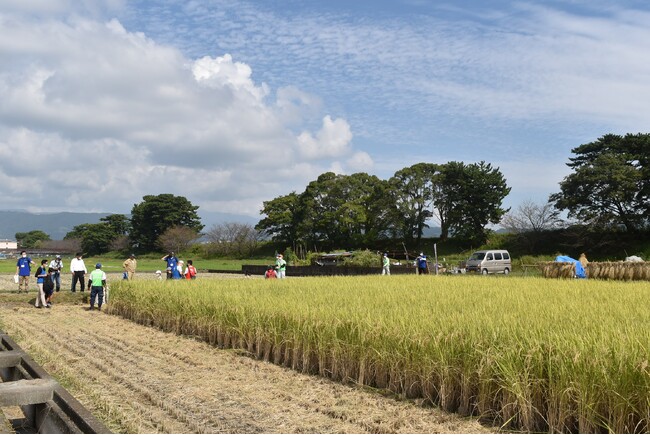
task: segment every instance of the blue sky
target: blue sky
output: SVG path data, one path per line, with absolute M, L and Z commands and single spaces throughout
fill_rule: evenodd
M 105 211 L 126 213 L 146 194 L 173 193 L 185 196 L 206 212 L 223 212 L 257 217 L 262 201 L 302 188 L 327 169 L 346 174 L 362 171 L 387 179 L 397 170 L 419 162 L 486 161 L 501 169 L 513 190 L 504 205 L 514 207 L 527 200 L 543 203 L 568 173 L 566 165 L 572 148 L 608 133 L 647 133 L 650 120 L 650 5 L 640 1 L 363 1 L 134 1 L 8 0 L 0 8 L 0 184 L 7 208 L 37 211 Z

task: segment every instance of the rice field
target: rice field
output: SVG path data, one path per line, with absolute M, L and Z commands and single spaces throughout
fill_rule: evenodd
M 407 398 L 421 398 L 448 411 L 477 416 L 506 428 L 525 431 L 642 433 L 650 431 L 650 309 L 650 285 L 641 281 L 550 280 L 538 278 L 458 276 L 370 276 L 271 280 L 249 280 L 116 283 L 112 285 L 110 311 L 138 322 L 181 334 L 200 338 L 213 345 L 246 349 L 254 357 L 308 373 L 394 392 Z

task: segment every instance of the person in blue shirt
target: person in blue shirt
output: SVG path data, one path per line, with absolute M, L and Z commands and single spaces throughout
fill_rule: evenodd
M 49 278 L 47 271 L 47 265 L 48 259 L 41 260 L 41 264 L 36 273 L 37 280 L 37 284 L 39 291 L 39 293 L 36 298 L 35 303 L 35 308 L 44 308 L 42 307 L 50 308 L 51 305 L 47 301 L 47 297 L 44 290 L 44 282 L 46 277 Z
M 180 279 L 182 278 L 182 274 L 184 262 L 182 260 L 178 260 L 176 267 L 173 268 L 171 272 L 171 278 L 174 279 Z
M 416 259 L 417 266 L 418 270 L 418 274 L 429 274 L 427 258 L 423 253 L 420 253 L 420 254 Z
M 28 293 L 29 278 L 31 274 L 31 265 L 36 265 L 29 256 L 28 258 L 26 251 L 21 251 L 21 257 L 18 259 L 17 264 L 16 274 L 19 278 L 19 293 L 24 289 L 25 293 Z
M 178 260 L 173 251 L 168 254 L 169 255 L 163 256 L 161 260 L 166 261 L 167 279 L 171 279 L 172 277 L 173 271 L 177 271 Z

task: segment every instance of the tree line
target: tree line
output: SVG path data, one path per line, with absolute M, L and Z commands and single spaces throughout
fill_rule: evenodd
M 567 164 L 573 172 L 559 183 L 559 192 L 552 194 L 545 205 L 526 201 L 513 211 L 502 208 L 502 202 L 511 190 L 500 170 L 485 162 L 474 163 L 450 162 L 444 164 L 420 163 L 399 170 L 386 181 L 366 173 L 344 175 L 326 172 L 311 181 L 301 193 L 293 192 L 265 201 L 260 212 L 263 217 L 254 228 L 247 224 L 229 223 L 215 226 L 202 234 L 203 228 L 195 206 L 186 198 L 170 194 L 146 195 L 141 202 L 133 205 L 130 218 L 121 214 L 106 215 L 99 223 L 76 225 L 61 243 L 90 255 L 114 251 L 150 252 L 164 250 L 182 251 L 201 235 L 207 238 L 206 254 L 248 256 L 254 253 L 263 235 L 286 246 L 363 247 L 383 239 L 403 240 L 410 245 L 418 245 L 431 219 L 440 224 L 442 241 L 451 236 L 478 246 L 488 238 L 488 224 L 500 224 L 511 233 L 532 233 L 532 241 L 541 240 L 544 231 L 575 225 L 598 231 L 647 234 L 650 228 L 650 134 L 609 135 L 572 149 L 573 156 Z M 41 230 L 15 234 L 22 247 L 27 248 L 49 243 L 49 236 Z M 567 212 L 568 221 L 559 218 L 562 211 Z M 536 243 L 529 243 L 532 250 Z
M 327 171 L 308 184 L 302 193 L 292 192 L 264 202 L 261 212 L 265 216 L 255 227 L 276 241 L 294 245 L 326 244 L 332 246 L 362 246 L 378 239 L 391 238 L 419 244 L 429 220 L 434 217 L 440 224 L 442 241 L 451 235 L 480 244 L 484 242 L 488 234 L 487 225 L 498 223 L 507 210 L 502 207 L 503 199 L 511 192 L 501 171 L 482 161 L 478 163 L 449 162 L 445 164 L 420 163 L 398 170 L 388 181 L 363 172 L 345 176 Z

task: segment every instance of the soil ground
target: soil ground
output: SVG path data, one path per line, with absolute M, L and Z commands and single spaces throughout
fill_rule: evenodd
M 191 338 L 181 337 L 97 311 L 90 311 L 82 304 L 56 304 L 50 309 L 36 309 L 31 304 L 37 292 L 31 291 L 21 302 L 15 293 L 11 298 L 0 297 L 0 320 L 4 329 L 38 362 L 114 432 L 131 433 L 479 433 L 494 432 L 499 429 L 482 426 L 474 419 L 463 418 L 412 402 L 384 396 L 378 392 L 340 384 L 317 377 L 309 376 L 253 359 L 236 351 L 218 349 Z

